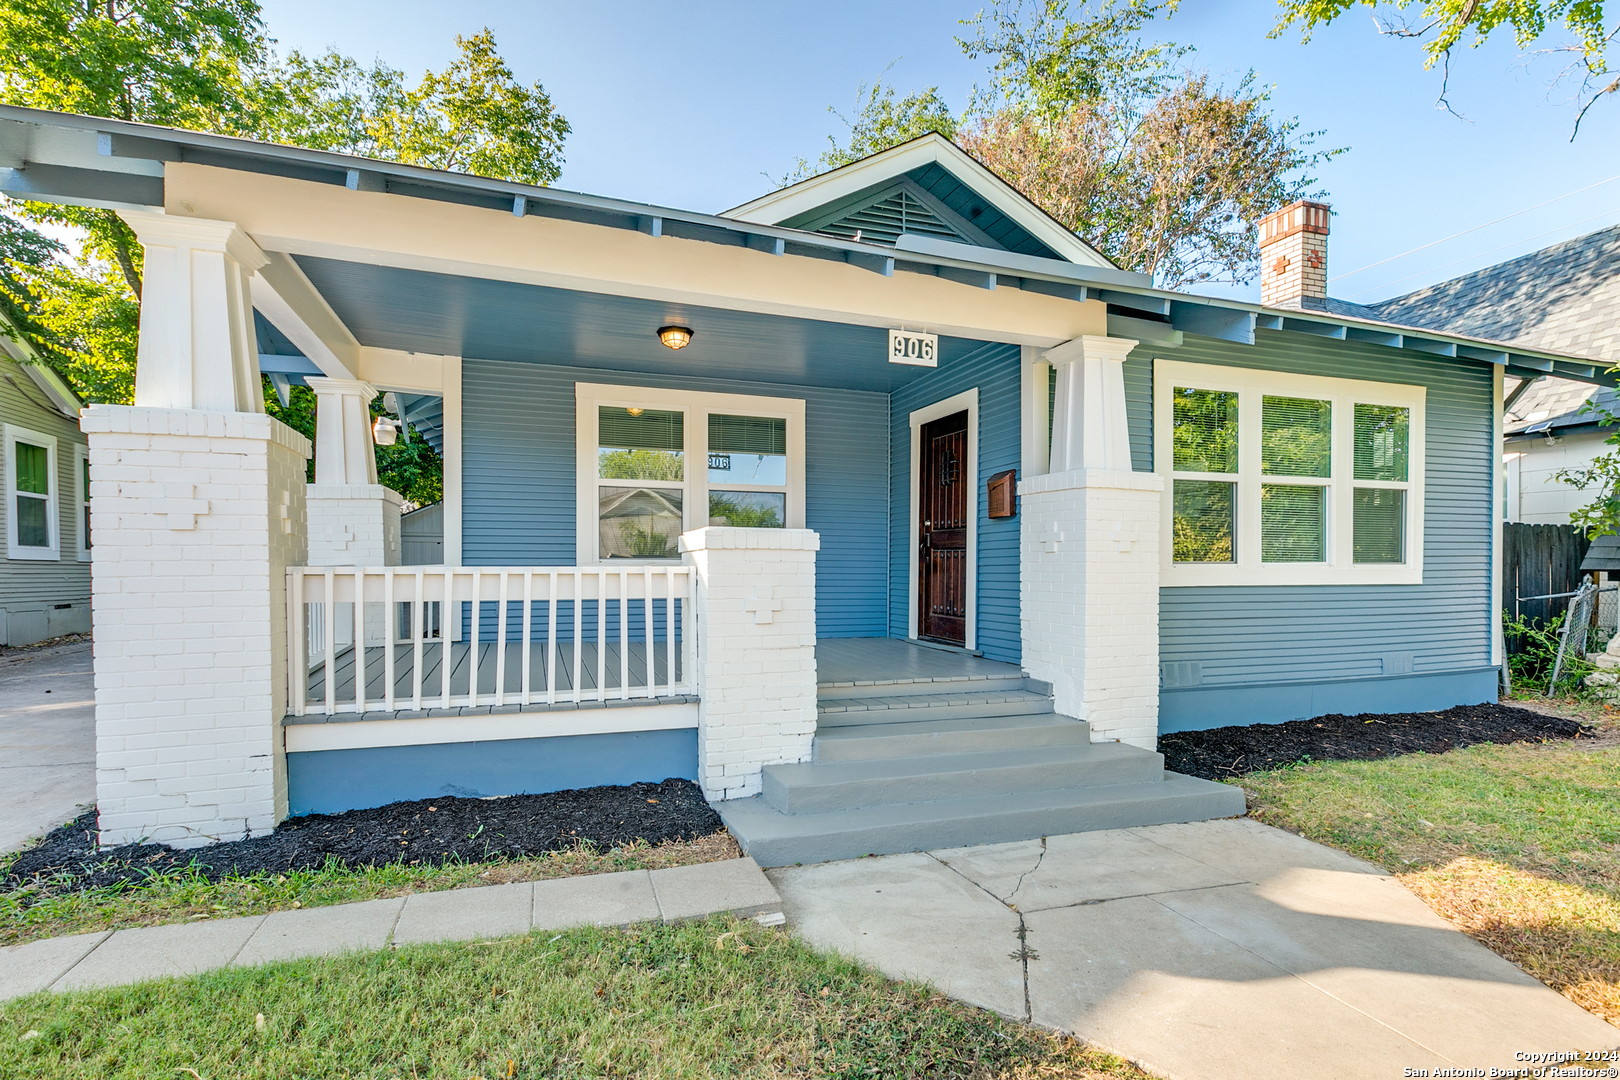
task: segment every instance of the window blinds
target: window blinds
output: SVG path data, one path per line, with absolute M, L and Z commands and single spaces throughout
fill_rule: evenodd
M 599 445 L 603 447 L 681 451 L 684 444 L 684 414 L 678 411 L 640 410 L 640 415 L 634 417 L 626 407 L 599 407 Z
M 724 453 L 786 455 L 786 422 L 784 418 L 755 417 L 719 414 L 709 414 L 708 448 L 711 452 Z

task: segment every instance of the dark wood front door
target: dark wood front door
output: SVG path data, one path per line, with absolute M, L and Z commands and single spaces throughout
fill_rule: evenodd
M 918 535 L 920 539 L 918 585 L 919 637 L 964 646 L 966 630 L 967 539 L 969 523 L 966 519 L 968 485 L 974 481 L 967 474 L 967 433 L 968 415 L 966 411 L 925 424 L 920 433 Z

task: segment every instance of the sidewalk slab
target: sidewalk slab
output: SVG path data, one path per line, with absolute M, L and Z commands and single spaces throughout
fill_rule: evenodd
M 770 870 L 768 875 L 783 896 L 788 922 L 813 946 L 859 957 L 892 978 L 926 980 L 950 995 L 1016 1018 L 1025 1015 L 1022 967 L 1012 956 L 1018 949 L 1018 915 L 973 883 L 926 854 L 915 853 Z
M 672 922 L 698 918 L 720 912 L 743 916 L 781 913 L 782 901 L 773 885 L 752 858 L 744 858 L 653 870 L 650 877 L 663 922 Z
M 1423 1046 L 1327 995 L 1313 992 L 1285 971 L 1149 898 L 1129 898 L 1103 903 L 1030 913 L 1028 943 L 1040 958 L 1030 965 L 1031 1020 L 1127 1055 L 1153 1072 L 1175 1078 L 1196 1077 L 1202 1080 L 1246 1080 L 1258 1076 L 1343 1077 L 1398 1077 L 1407 1065 L 1431 1065 L 1434 1055 Z
M 963 1001 L 1077 1035 L 1175 1080 L 1237 1080 L 1257 1076 L 1331 1076 L 1338 1080 L 1384 1080 L 1412 1069 L 1484 1070 L 1523 1067 L 1513 1056 L 1537 1047 L 1605 1051 L 1620 1046 L 1620 1030 L 1572 1003 L 1458 931 L 1381 869 L 1253 820 L 1219 820 L 1072 835 L 1025 842 L 771 870 L 791 923 L 810 943 L 860 958 L 892 976 L 923 978 Z
M 935 851 L 933 855 L 1023 912 L 1178 889 L 1201 888 L 1235 883 L 1244 879 L 1157 844 L 1131 830 L 1105 830 L 1048 837 L 1044 840 Z
M 405 897 L 400 897 L 270 913 L 263 918 L 263 924 L 236 956 L 232 966 L 244 966 L 308 956 L 330 955 L 354 950 L 379 949 L 386 945 L 405 902 Z
M 507 937 L 527 933 L 533 922 L 534 882 L 517 883 L 414 894 L 407 897 L 392 938 L 394 945 Z
M 116 931 L 53 985 L 53 989 L 74 990 L 118 985 L 162 977 L 183 976 L 228 965 L 265 921 L 266 915 L 241 918 L 201 921 Z
M 552 879 L 534 882 L 533 927 L 538 930 L 561 930 L 579 926 L 620 926 L 659 919 L 659 908 L 648 871 L 638 870 L 596 875 Z
M 27 944 L 0 949 L 0 1001 L 46 989 L 110 936 L 112 931 L 101 932 L 38 940 Z
M 1569 1001 L 1482 945 L 1461 935 L 1394 879 L 1372 875 L 1300 870 L 1274 876 L 1263 885 L 1173 894 L 1159 898 L 1162 903 L 1367 1016 L 1393 1028 L 1424 1031 L 1424 1046 L 1461 1067 L 1513 1068 L 1516 1053 L 1534 1044 L 1547 1032 L 1560 1030 L 1587 1049 L 1620 1043 L 1620 1030 L 1581 1010 L 1571 1010 Z

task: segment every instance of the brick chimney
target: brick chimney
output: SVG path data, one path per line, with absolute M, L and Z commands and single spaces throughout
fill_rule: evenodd
M 1261 303 L 1267 306 L 1323 309 L 1327 293 L 1327 239 L 1329 231 L 1330 207 L 1325 203 L 1299 200 L 1268 215 L 1257 224 L 1261 267 Z

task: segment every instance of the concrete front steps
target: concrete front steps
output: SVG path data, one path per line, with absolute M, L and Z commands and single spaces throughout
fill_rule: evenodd
M 746 852 L 763 866 L 776 866 L 1028 839 L 1048 835 L 1235 816 L 1244 813 L 1244 795 L 1238 788 L 1165 772 L 1160 754 L 1116 742 L 1092 743 L 1086 723 L 1055 714 L 1048 686 L 1022 677 L 986 678 L 823 687 L 812 762 L 766 767 L 761 796 L 718 803 L 717 810 Z

